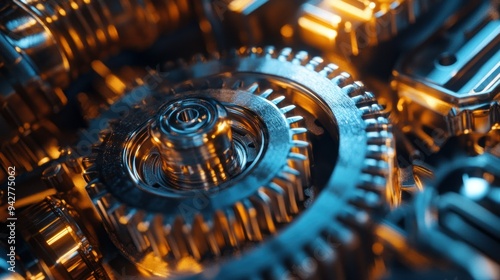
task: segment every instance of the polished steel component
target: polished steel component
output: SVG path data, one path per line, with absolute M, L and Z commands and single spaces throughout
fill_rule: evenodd
M 113 241 L 130 260 L 155 275 L 170 276 L 197 273 L 220 265 L 215 260 L 250 253 L 245 249 L 256 242 L 273 247 L 274 238 L 295 245 L 274 250 L 273 254 L 291 254 L 287 250 L 299 251 L 308 256 L 306 250 L 310 240 L 285 241 L 287 236 L 294 236 L 305 227 L 294 218 L 299 214 L 327 220 L 346 215 L 366 226 L 357 215 L 366 215 L 365 209 L 377 209 L 389 203 L 398 204 L 398 190 L 392 190 L 394 150 L 390 126 L 370 93 L 365 92 L 362 84 L 351 81 L 348 74 L 340 72 L 336 66 L 304 52 L 293 53 L 289 48 L 279 52 L 271 48 L 243 48 L 235 55 L 196 63 L 170 72 L 171 80 L 149 92 L 147 88 L 137 88 L 112 106 L 101 118 L 115 119 L 119 108 L 129 103 L 130 112 L 123 118 L 113 121 L 90 156 L 85 159 L 87 188 Z M 211 110 L 194 112 L 192 108 L 206 107 L 208 100 L 214 100 L 213 106 L 223 105 L 230 123 L 235 154 L 242 170 L 227 180 L 207 189 L 192 188 L 189 179 L 180 184 L 172 184 L 162 162 L 162 155 L 173 141 L 168 133 L 159 134 L 159 124 L 168 120 L 170 130 L 185 126 L 206 127 L 203 118 Z M 269 263 L 263 259 L 256 264 L 237 265 L 262 272 Z M 315 232 L 321 231 L 329 222 L 319 221 L 306 227 Z M 356 255 L 361 248 L 337 235 Z M 311 173 L 313 159 L 326 173 Z M 136 100 L 144 105 L 136 106 L 130 101 L 143 92 L 150 93 Z M 193 144 L 193 137 L 187 142 L 176 142 L 174 147 Z M 335 199 L 337 205 L 326 207 L 325 200 Z M 308 145 L 311 136 L 321 148 Z M 236 277 L 245 271 L 231 271 L 227 274 Z M 346 195 L 345 199 L 336 196 L 336 188 Z M 338 225 L 340 229 L 351 233 L 347 225 Z M 333 249 L 325 243 L 320 249 L 328 251 Z M 300 112 L 303 117 L 293 116 L 292 111 Z M 304 222 L 311 218 L 300 216 L 299 220 Z M 225 149 L 231 146 L 223 140 Z M 284 262 L 275 266 L 283 269 Z M 326 267 L 331 260 L 323 260 Z M 302 214 L 304 208 L 312 208 Z M 362 272 L 348 271 L 357 275 Z
M 59 148 L 59 142 L 58 138 L 61 133 L 54 124 L 48 121 L 44 121 L 34 125 L 29 133 L 16 136 L 8 141 L 2 143 L 0 147 L 0 183 L 4 183 L 7 179 L 8 175 L 8 166 L 16 166 L 16 173 L 18 176 L 35 170 L 46 163 L 59 157 L 60 153 Z
M 489 3 L 484 3 L 481 7 L 469 13 L 468 17 L 441 31 L 446 36 L 438 37 L 418 47 L 407 55 L 399 64 L 394 71 L 394 88 L 398 91 L 399 101 L 397 108 L 399 117 L 406 132 L 415 134 L 435 151 L 449 136 L 468 134 L 485 134 L 492 130 L 498 130 L 500 122 L 500 109 L 499 105 L 500 91 L 500 22 L 497 11 L 491 7 Z
M 101 256 L 97 249 L 95 242 L 84 230 L 77 221 L 75 212 L 62 200 L 52 197 L 48 197 L 43 202 L 34 205 L 22 212 L 22 214 L 18 219 L 20 230 L 32 254 L 36 256 L 36 260 L 32 262 L 25 261 L 26 279 L 108 279 L 105 271 L 101 265 Z
M 206 188 L 218 185 L 234 176 L 241 169 L 235 157 L 237 157 L 232 139 L 232 134 L 227 112 L 223 105 L 214 100 L 199 98 L 184 98 L 167 104 L 160 111 L 150 130 L 151 136 L 161 155 L 163 168 L 166 176 L 177 185 L 182 188 L 183 186 L 194 187 L 200 186 Z
M 358 55 L 361 49 L 376 45 L 396 36 L 405 28 L 416 21 L 418 17 L 432 9 L 441 0 L 400 0 L 388 1 L 384 0 L 376 1 L 348 0 L 311 0 L 302 5 L 299 11 L 297 31 L 304 42 L 328 53 L 333 51 L 347 58 L 353 55 Z M 287 36 L 291 31 L 283 30 L 283 35 Z
M 91 62 L 124 48 L 146 48 L 161 34 L 179 27 L 190 17 L 190 8 L 188 2 L 184 0 L 161 1 L 155 0 L 142 1 L 128 0 L 103 1 L 99 0 L 69 1 L 51 0 L 47 1 L 29 0 L 4 1 L 0 6 L 0 100 L 3 104 L 0 116 L 0 127 L 6 131 L 26 130 L 34 122 L 60 110 L 66 102 L 66 98 L 60 88 L 64 88 L 84 70 L 88 69 Z

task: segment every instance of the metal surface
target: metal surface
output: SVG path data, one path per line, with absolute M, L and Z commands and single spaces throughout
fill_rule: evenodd
M 217 186 L 235 176 L 241 169 L 242 161 L 237 159 L 246 157 L 246 155 L 237 154 L 233 141 L 230 123 L 227 112 L 223 105 L 213 99 L 206 99 L 199 97 L 176 99 L 164 106 L 159 112 L 154 121 L 150 126 L 150 132 L 151 138 L 158 150 L 162 163 L 162 171 L 169 181 L 182 188 L 186 186 L 190 188 L 195 188 L 199 186 L 206 189 L 210 187 Z
M 497 130 L 500 122 L 500 110 L 498 105 L 500 88 L 500 46 L 500 22 L 498 18 L 498 9 L 491 9 L 489 3 L 483 3 L 480 7 L 468 14 L 466 18 L 440 31 L 444 35 L 432 39 L 418 47 L 403 58 L 394 71 L 395 87 L 399 96 L 398 112 L 401 120 L 407 126 L 406 131 L 419 137 L 435 150 L 449 137 L 464 134 L 484 134 L 492 130 Z
M 14 0 L 0 3 L 0 255 L 0 278 L 15 279 L 500 279 L 499 160 L 500 152 L 498 58 L 499 0 L 389 0 L 385 1 L 317 0 L 109 0 Z
M 34 259 L 21 259 L 24 265 L 26 279 L 106 279 L 104 270 L 100 263 L 102 257 L 96 247 L 96 243 L 84 231 L 79 225 L 74 216 L 75 212 L 62 200 L 52 197 L 48 197 L 44 201 L 25 210 L 20 218 L 20 229 L 29 251 L 26 255 L 31 254 Z

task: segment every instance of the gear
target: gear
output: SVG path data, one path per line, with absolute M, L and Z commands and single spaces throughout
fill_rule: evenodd
M 19 250 L 24 267 L 26 279 L 86 279 L 91 280 L 96 279 L 109 279 L 101 263 L 102 256 L 98 250 L 94 240 L 78 222 L 78 216 L 74 210 L 66 204 L 66 202 L 55 197 L 48 197 L 43 201 L 34 205 L 22 212 L 19 221 L 20 230 L 26 242 L 27 250 Z
M 391 189 L 394 150 L 390 125 L 370 93 L 365 92 L 362 84 L 352 82 L 349 75 L 318 57 L 310 58 L 306 52 L 293 53 L 289 48 L 278 52 L 273 47 L 263 48 L 245 48 L 221 58 L 206 61 L 198 56 L 195 63 L 169 73 L 167 82 L 136 88 L 102 115 L 101 119 L 116 119 L 105 133 L 101 133 L 101 141 L 85 160 L 87 188 L 113 241 L 130 260 L 156 275 L 171 276 L 213 271 L 227 255 L 232 255 L 236 262 L 256 261 L 226 273 L 237 278 L 247 274 L 246 268 L 268 274 L 275 259 L 286 259 L 273 267 L 283 268 L 290 262 L 295 263 L 298 259 L 286 260 L 291 255 L 289 251 L 302 250 L 301 258 L 312 254 L 306 251 L 311 244 L 323 253 L 336 251 L 327 245 L 327 238 L 332 237 L 355 248 L 358 241 L 348 225 L 368 223 L 368 210 L 382 209 L 389 203 L 398 203 L 397 190 Z M 271 250 L 273 263 L 267 258 L 254 259 L 256 252 Z M 286 240 L 294 246 L 273 247 Z M 307 235 L 299 234 L 305 229 L 315 232 Z M 357 273 L 349 268 L 345 273 Z M 246 247 L 256 247 L 252 252 Z
M 333 50 L 337 53 L 345 56 L 358 55 L 361 49 L 371 46 L 377 45 L 394 37 L 424 14 L 431 10 L 441 2 L 440 0 L 425 0 L 407 1 L 403 0 L 383 1 L 361 1 L 357 0 L 341 1 L 320 1 L 309 1 L 303 4 L 299 10 L 298 29 L 303 40 L 311 45 L 324 50 L 328 53 Z

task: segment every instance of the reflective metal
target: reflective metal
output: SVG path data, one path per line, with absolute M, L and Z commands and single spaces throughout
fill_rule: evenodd
M 397 91 L 399 96 L 398 113 L 408 132 L 416 135 L 424 140 L 430 146 L 440 146 L 446 138 L 456 135 L 469 134 L 484 134 L 492 130 L 498 130 L 500 122 L 500 111 L 499 102 L 500 94 L 500 22 L 496 11 L 490 7 L 489 3 L 484 3 L 478 8 L 472 12 L 464 19 L 440 31 L 443 35 L 427 42 L 408 53 L 406 57 L 402 59 L 394 71 L 394 87 Z

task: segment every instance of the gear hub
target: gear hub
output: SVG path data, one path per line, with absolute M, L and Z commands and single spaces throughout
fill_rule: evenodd
M 174 101 L 168 104 L 161 110 L 150 130 L 152 138 L 161 155 L 163 171 L 167 177 L 180 187 L 184 186 L 195 187 L 199 185 L 206 188 L 220 184 L 239 173 L 240 167 L 234 147 L 228 114 L 223 105 L 214 100 L 199 98 L 188 98 Z

